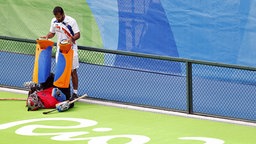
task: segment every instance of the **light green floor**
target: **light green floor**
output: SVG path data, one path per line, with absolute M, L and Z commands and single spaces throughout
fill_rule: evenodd
M 30 111 L 26 111 L 25 105 L 25 101 L 0 101 L 1 108 L 0 111 L 0 138 L 1 144 L 12 144 L 16 143 L 23 144 L 34 144 L 38 143 L 43 144 L 82 144 L 151 144 L 256 144 L 256 139 L 255 135 L 256 131 L 256 127 L 252 127 L 205 120 L 201 120 L 197 119 L 146 112 L 107 106 L 77 102 L 74 108 L 66 112 L 54 112 L 50 114 L 44 115 L 41 113 L 48 110 Z M 27 95 L 4 92 L 0 92 L 0 98 L 12 97 L 25 97 Z M 202 140 L 208 140 L 208 143 L 207 143 Z M 19 123 L 10 123 L 12 122 L 21 122 Z

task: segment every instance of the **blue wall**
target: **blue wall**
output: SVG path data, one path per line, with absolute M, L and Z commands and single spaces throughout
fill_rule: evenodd
M 217 62 L 231 64 L 251 66 L 256 66 L 256 49 L 254 43 L 256 40 L 256 9 L 255 11 L 256 2 L 252 0 L 243 1 L 239 0 L 226 1 L 220 0 L 211 1 L 193 0 L 182 1 L 180 0 L 134 0 L 127 1 L 117 0 L 103 0 L 99 3 L 92 0 L 86 0 L 92 11 L 100 29 L 103 42 L 104 48 L 122 50 L 142 53 L 162 55 L 176 57 Z

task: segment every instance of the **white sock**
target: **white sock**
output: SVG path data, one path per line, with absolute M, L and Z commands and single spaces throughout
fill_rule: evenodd
M 77 90 L 73 90 L 73 93 L 77 94 Z

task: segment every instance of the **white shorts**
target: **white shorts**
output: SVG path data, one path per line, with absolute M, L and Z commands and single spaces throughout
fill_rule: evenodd
M 78 55 L 77 50 L 75 51 L 74 49 L 73 61 L 72 65 L 72 69 L 76 69 L 79 68 L 79 59 Z

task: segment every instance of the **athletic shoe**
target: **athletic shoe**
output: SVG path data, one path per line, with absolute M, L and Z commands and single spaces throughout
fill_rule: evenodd
M 71 101 L 77 98 L 78 98 L 77 94 L 73 93 L 70 99 L 69 100 Z
M 73 101 L 74 99 L 78 98 L 77 94 L 73 93 L 70 99 L 69 100 L 69 101 Z M 69 108 L 73 108 L 74 107 L 74 103 L 70 104 Z

